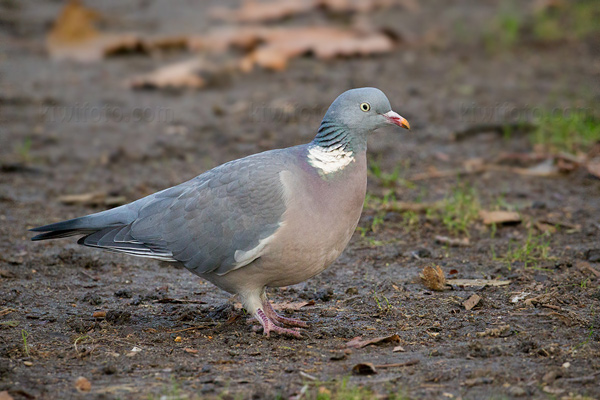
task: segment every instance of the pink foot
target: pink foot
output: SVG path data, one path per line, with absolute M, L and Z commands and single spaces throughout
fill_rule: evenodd
M 259 321 L 263 327 L 263 332 L 266 337 L 270 337 L 270 333 L 273 332 L 280 334 L 280 335 L 292 337 L 300 339 L 303 337 L 298 330 L 285 328 L 279 326 L 274 323 L 265 313 L 261 308 L 256 311 L 256 316 Z
M 279 315 L 273 308 L 269 301 L 265 299 L 262 304 L 263 304 L 264 310 L 268 318 L 272 320 L 280 323 L 284 325 L 296 327 L 307 328 L 310 326 L 307 323 L 301 320 L 297 319 L 289 318 Z

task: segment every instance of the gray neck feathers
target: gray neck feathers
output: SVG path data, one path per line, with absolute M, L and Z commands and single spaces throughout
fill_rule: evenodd
M 366 135 L 358 135 L 350 133 L 348 128 L 345 126 L 327 119 L 323 119 L 319 129 L 315 138 L 313 139 L 312 144 L 322 147 L 328 151 L 340 150 L 347 152 L 356 153 L 366 149 Z

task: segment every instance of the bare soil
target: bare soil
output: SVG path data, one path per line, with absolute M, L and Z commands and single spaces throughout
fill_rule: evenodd
M 404 214 L 388 211 L 372 233 L 373 219 L 382 213 L 367 207 L 361 220 L 364 236 L 357 232 L 344 254 L 325 272 L 303 284 L 269 291 L 274 303 L 310 302 L 307 306 L 287 313 L 312 323 L 303 340 L 261 336 L 227 295 L 182 268 L 79 247 L 71 239 L 31 243 L 28 228 L 99 211 L 107 205 L 62 204 L 60 195 L 99 192 L 130 201 L 188 179 L 224 162 L 267 149 L 290 146 L 311 140 L 328 105 L 341 92 L 351 87 L 374 86 L 385 90 L 395 110 L 411 121 L 412 133 L 389 129 L 372 136 L 368 156 L 387 173 L 402 165 L 400 176 L 409 180 L 434 168 L 446 171 L 461 168 L 467 159 L 480 158 L 486 163 L 505 153 L 531 153 L 531 143 L 518 131 L 508 139 L 492 132 L 455 140 L 451 134 L 475 124 L 514 121 L 501 110 L 585 106 L 599 102 L 599 40 L 559 41 L 550 47 L 531 43 L 489 52 L 480 36 L 499 10 L 500 1 L 461 1 L 423 3 L 417 13 L 398 8 L 373 12 L 374 24 L 394 27 L 408 39 L 397 51 L 380 57 L 322 62 L 309 57 L 296 60 L 282 74 L 258 70 L 248 75 L 235 75 L 203 91 L 130 91 L 122 80 L 184 56 L 178 53 L 157 56 L 133 55 L 117 57 L 93 64 L 54 63 L 44 54 L 43 37 L 62 4 L 58 2 L 0 1 L 0 293 L 0 389 L 16 399 L 56 399 L 79 398 L 118 399 L 158 398 L 176 393 L 183 398 L 290 398 L 307 386 L 309 399 L 321 387 L 334 389 L 336 380 L 370 389 L 373 396 L 400 393 L 410 398 L 574 398 L 578 395 L 600 399 L 600 224 L 600 182 L 582 169 L 554 177 L 527 176 L 503 169 L 463 175 L 459 181 L 474 186 L 484 208 L 493 208 L 500 201 L 514 205 L 529 220 L 550 220 L 557 230 L 549 236 L 547 257 L 528 264 L 506 261 L 505 254 L 524 242 L 532 229 L 525 223 L 493 229 L 476 221 L 469 229 L 469 247 L 451 247 L 435 242 L 435 235 L 453 236 L 440 221 L 418 213 L 416 224 L 407 224 Z M 122 2 L 111 0 L 92 5 L 115 18 L 110 28 L 155 33 L 199 32 L 208 28 L 207 3 L 158 1 Z M 398 201 L 441 201 L 458 182 L 453 174 L 390 187 Z M 459 287 L 434 293 L 418 279 L 421 269 L 439 264 L 449 278 L 510 279 L 506 287 Z M 366 339 L 398 334 L 401 341 L 348 350 L 346 343 L 358 335 Z M 353 365 L 367 362 L 376 365 L 409 363 L 405 366 L 381 368 L 373 375 L 352 375 Z M 381 178 L 370 176 L 369 191 L 377 196 L 388 192 Z M 91 381 L 91 392 L 79 392 L 74 385 L 80 375 Z M 462 303 L 476 292 L 482 300 L 469 311 Z M 117 109 L 122 116 L 94 116 L 105 108 Z M 147 120 L 135 119 L 135 108 L 150 109 Z M 506 325 L 495 338 L 483 332 Z M 93 318 L 94 312 L 106 312 L 106 318 Z

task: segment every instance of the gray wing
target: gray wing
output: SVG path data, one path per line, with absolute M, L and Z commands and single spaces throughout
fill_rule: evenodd
M 181 262 L 189 269 L 197 273 L 214 272 L 221 275 L 250 263 L 260 256 L 260 252 L 280 225 L 285 208 L 284 189 L 279 177 L 280 172 L 285 169 L 287 156 L 280 149 L 237 160 L 222 165 L 182 184 L 134 202 L 130 206 L 139 207 L 137 218 L 128 224 L 104 229 L 80 239 L 81 244 L 122 252 L 138 256 Z

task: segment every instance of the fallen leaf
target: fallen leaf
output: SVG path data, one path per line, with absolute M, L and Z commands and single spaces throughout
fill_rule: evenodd
M 528 292 L 523 292 L 516 295 L 511 298 L 511 303 L 517 303 L 521 300 L 525 299 L 530 293 Z
M 353 366 L 352 371 L 353 374 L 358 375 L 372 375 L 377 373 L 376 369 L 374 365 L 375 364 L 370 363 L 366 362 L 368 363 L 359 363 Z
M 515 172 L 523 175 L 543 177 L 547 177 L 554 176 L 558 175 L 559 171 L 558 167 L 554 163 L 554 159 L 549 159 L 539 164 L 529 168 L 524 169 L 520 168 L 515 168 Z
M 586 166 L 588 173 L 595 177 L 600 179 L 600 160 L 594 160 L 594 161 L 587 163 Z
M 463 302 L 463 305 L 467 311 L 472 309 L 480 302 L 481 298 L 479 295 L 475 294 L 472 294 L 467 300 Z
M 79 377 L 75 382 L 75 386 L 78 391 L 87 392 L 91 391 L 91 383 L 87 378 L 83 377 Z
M 405 352 L 405 349 L 401 346 L 396 346 L 395 348 L 394 346 L 393 352 Z
M 2 321 L 0 322 L 0 326 L 15 327 L 19 325 L 20 323 L 19 321 L 15 320 L 5 320 L 7 321 Z
M 521 218 L 518 212 L 510 211 L 487 211 L 481 210 L 479 213 L 480 217 L 482 218 L 485 225 L 500 224 L 515 224 L 521 222 Z
M 456 238 L 450 238 L 445 236 L 441 236 L 437 235 L 439 236 L 435 236 L 435 241 L 438 243 L 451 246 L 454 247 L 465 247 L 470 246 L 470 242 L 469 238 L 464 238 L 460 239 Z
M 479 279 L 447 279 L 446 283 L 453 286 L 463 287 L 478 286 L 502 286 L 507 285 L 512 282 L 508 280 L 501 280 Z
M 489 328 L 487 329 L 483 332 L 477 332 L 476 335 L 478 337 L 500 337 L 510 330 L 510 325 L 505 324 L 507 325 L 502 325 L 496 328 Z
M 350 12 L 359 13 L 366 13 L 376 9 L 387 8 L 396 5 L 400 5 L 410 11 L 415 11 L 419 9 L 419 3 L 415 0 L 299 0 L 278 0 L 264 1 L 248 0 L 243 2 L 241 7 L 234 9 L 222 7 L 216 7 L 210 10 L 211 17 L 217 19 L 232 22 L 257 23 L 275 21 L 299 15 L 305 14 L 319 8 L 327 11 L 339 13 L 346 13 Z
M 215 7 L 209 11 L 212 18 L 233 22 L 264 22 L 277 20 L 308 12 L 315 7 L 316 1 L 279 0 L 277 1 L 244 1 L 240 7 L 236 9 L 232 9 L 227 7 Z
M 393 333 L 393 335 L 375 338 L 366 340 L 362 340 L 362 337 L 356 337 L 346 343 L 346 346 L 350 348 L 361 348 L 365 347 L 369 345 L 376 345 L 388 343 L 399 343 L 400 339 L 399 335 Z
M 311 306 L 315 304 L 315 300 L 309 300 L 311 301 L 303 302 L 305 301 L 299 302 L 290 302 L 274 303 L 272 307 L 276 310 L 291 310 L 296 311 L 301 309 L 302 308 L 307 306 Z
M 197 349 L 193 349 L 189 348 L 185 347 L 187 348 L 182 349 L 186 352 L 190 354 L 197 354 L 199 351 Z
M 135 77 L 126 82 L 129 87 L 137 89 L 153 89 L 176 88 L 188 88 L 199 89 L 207 86 L 208 82 L 206 77 L 212 72 L 216 71 L 215 67 L 209 65 L 201 59 L 195 57 L 194 59 L 176 63 L 162 67 L 152 72 Z
M 109 55 L 125 51 L 131 51 L 141 47 L 140 39 L 135 34 L 127 33 L 118 34 L 102 33 L 95 27 L 95 23 L 102 18 L 100 13 L 94 10 L 86 8 L 80 0 L 72 0 L 67 3 L 54 23 L 52 28 L 47 37 L 46 44 L 49 55 L 56 60 L 72 60 L 82 62 L 92 62 L 97 61 Z
M 14 400 L 14 398 L 7 392 L 9 391 L 1 391 L 0 394 L 0 400 Z
M 93 313 L 93 318 L 102 319 L 106 317 L 106 312 L 104 311 L 97 311 Z
M 426 266 L 423 270 L 420 276 L 423 282 L 427 288 L 437 291 L 441 291 L 447 289 L 445 276 L 443 270 L 438 266 L 434 267 Z
M 265 41 L 240 61 L 240 70 L 248 72 L 256 66 L 276 71 L 284 70 L 291 59 L 308 53 L 312 54 L 317 58 L 326 60 L 341 56 L 364 56 L 391 52 L 395 45 L 394 41 L 384 33 L 375 31 L 367 31 L 359 29 L 346 29 L 327 26 L 276 28 L 263 31 L 261 39 Z

